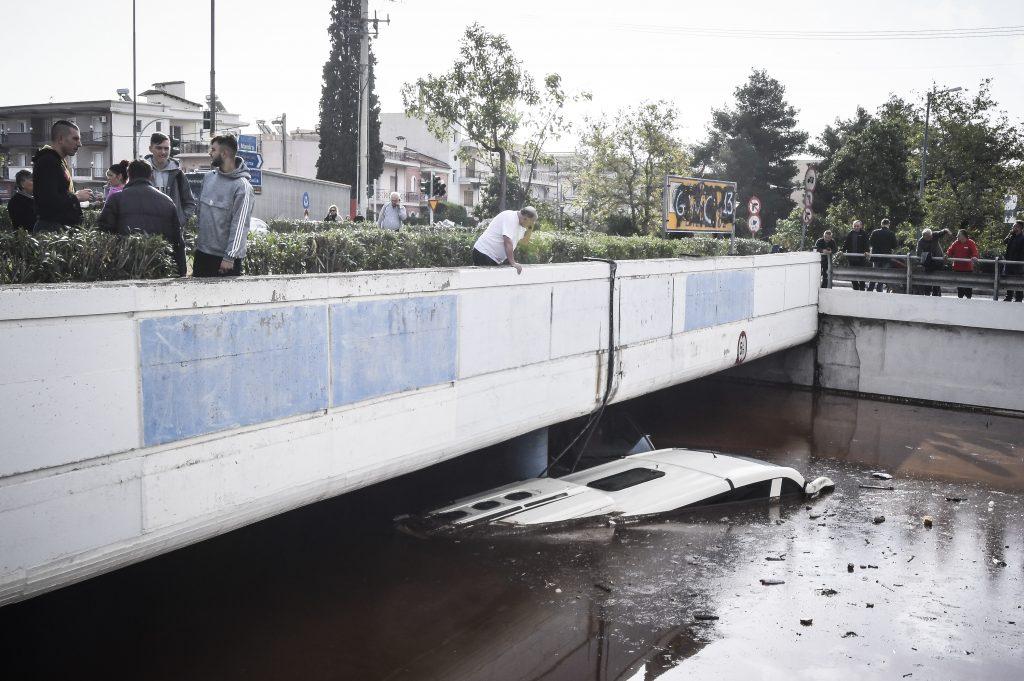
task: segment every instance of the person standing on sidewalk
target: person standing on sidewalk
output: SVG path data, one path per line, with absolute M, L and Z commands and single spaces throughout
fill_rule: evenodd
M 967 273 L 972 273 L 979 256 L 979 250 L 975 242 L 968 237 L 966 229 L 959 229 L 957 239 L 946 249 L 946 256 L 959 259 L 970 259 L 971 262 L 954 261 L 953 266 L 954 272 Z M 971 299 L 973 294 L 973 288 L 957 286 L 957 297 Z
M 838 251 L 838 247 L 835 241 L 831 230 L 825 230 L 822 237 L 814 243 L 813 250 L 821 254 L 821 288 L 828 288 L 829 265 L 832 255 Z
M 377 224 L 384 229 L 399 231 L 407 217 L 407 211 L 405 207 L 400 204 L 400 194 L 396 191 L 390 193 L 390 202 L 381 209 L 377 218 Z
M 844 244 L 844 251 L 846 251 L 848 266 L 862 268 L 868 265 L 866 255 L 869 249 L 868 235 L 863 230 L 863 222 L 860 220 L 855 220 L 852 225 L 852 229 L 847 235 Z M 853 290 L 866 290 L 866 283 L 862 280 L 852 282 Z
M 1024 221 L 1018 219 L 1014 224 L 1009 234 L 1004 239 L 1005 249 L 1005 259 L 1013 261 L 1024 261 Z M 1004 276 L 1021 276 L 1024 272 L 1024 265 L 1016 264 L 1005 264 L 1004 269 Z M 1024 302 L 1024 290 L 1007 290 L 1004 302 L 1014 301 L 1019 302 Z
M 211 140 L 210 153 L 212 169 L 204 178 L 199 209 L 198 233 L 193 263 L 193 277 L 240 276 L 247 243 L 247 238 L 254 199 L 254 191 L 250 181 L 250 173 L 244 162 L 237 154 L 237 142 L 234 134 L 216 136 Z
M 928 273 L 941 269 L 945 252 L 939 241 L 939 236 L 948 236 L 950 231 L 945 229 L 934 231 L 928 227 L 922 230 L 922 235 L 917 243 L 916 254 L 923 269 Z M 941 297 L 942 293 L 940 286 L 926 286 L 915 287 L 921 295 Z
M 869 239 L 870 247 L 869 251 L 871 255 L 890 255 L 894 253 L 897 245 L 896 237 L 890 228 L 890 221 L 887 217 L 881 221 L 880 228 L 871 232 Z M 871 264 L 874 269 L 890 269 L 893 265 L 893 261 L 889 258 L 871 259 Z M 873 286 L 877 292 L 884 292 L 885 282 L 874 282 Z
M 23 229 L 31 231 L 36 221 L 36 215 L 33 194 L 33 180 L 31 171 L 24 169 L 17 172 L 15 176 L 16 190 L 14 194 L 7 204 L 7 209 L 14 229 Z
M 170 157 L 170 141 L 167 135 L 161 132 L 156 132 L 151 135 L 149 148 L 150 153 L 143 158 L 153 167 L 152 183 L 154 187 L 169 197 L 176 207 L 180 224 L 184 226 L 187 221 L 196 214 L 196 201 L 188 181 L 177 160 Z
M 515 259 L 514 251 L 520 243 L 527 243 L 532 235 L 533 228 L 538 217 L 536 209 L 531 206 L 525 206 L 520 211 L 510 210 L 503 211 L 493 218 L 475 243 L 472 252 L 472 264 L 476 266 L 497 266 L 506 263 L 516 269 L 517 274 L 521 274 L 522 266 Z
M 83 218 L 81 202 L 91 201 L 95 198 L 91 189 L 74 190 L 72 171 L 67 159 L 75 155 L 82 145 L 80 131 L 77 125 L 67 120 L 58 120 L 51 128 L 51 144 L 41 147 L 33 158 L 34 199 L 37 217 L 33 232 L 53 231 L 79 225 Z

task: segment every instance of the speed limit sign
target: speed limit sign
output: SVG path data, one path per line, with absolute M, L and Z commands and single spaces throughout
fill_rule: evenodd
M 756 233 L 760 230 L 761 226 L 761 220 L 760 216 L 755 214 L 750 216 L 748 220 L 748 227 L 751 233 Z

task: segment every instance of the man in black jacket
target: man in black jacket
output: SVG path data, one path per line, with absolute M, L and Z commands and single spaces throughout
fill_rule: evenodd
M 1015 261 L 1024 261 L 1024 220 L 1016 220 L 1009 234 L 1004 239 L 1005 249 L 1005 259 Z M 1007 289 L 1006 295 L 1003 301 L 1008 302 L 1013 301 L 1024 302 L 1024 290 L 1013 290 Z M 1024 265 L 1006 264 L 1003 273 L 1007 276 L 1020 276 L 1024 271 Z
M 80 131 L 77 125 L 65 120 L 59 120 L 51 127 L 51 144 L 41 148 L 33 158 L 34 199 L 37 217 L 33 231 L 51 231 L 80 224 L 82 219 L 81 202 L 93 201 L 93 192 L 89 188 L 75 192 L 71 169 L 66 159 L 76 154 L 81 145 Z
M 838 247 L 835 241 L 831 230 L 825 230 L 822 237 L 817 240 L 814 244 L 813 249 L 821 254 L 821 287 L 826 288 L 829 284 L 829 265 L 832 255 L 838 251 Z
M 852 229 L 847 235 L 844 244 L 844 251 L 846 252 L 848 265 L 851 267 L 866 267 L 868 264 L 865 254 L 869 251 L 868 235 L 863 231 L 863 224 L 861 220 L 855 220 L 852 225 Z M 866 285 L 864 281 L 853 281 L 853 290 L 866 290 Z
M 896 236 L 890 228 L 890 221 L 887 217 L 881 221 L 880 228 L 871 232 L 869 239 L 871 255 L 889 255 L 893 254 L 897 246 Z M 890 269 L 895 262 L 889 258 L 879 258 L 871 260 L 872 268 L 877 269 Z M 883 282 L 873 282 L 876 292 L 883 292 L 885 286 Z
M 15 193 L 7 204 L 7 209 L 14 229 L 20 228 L 31 231 L 36 221 L 36 217 L 33 194 L 33 183 L 31 171 L 23 169 L 16 174 L 15 179 L 17 188 Z
M 137 160 L 128 165 L 129 181 L 124 190 L 110 197 L 98 218 L 100 229 L 122 235 L 138 232 L 154 235 L 161 235 L 171 244 L 179 276 L 186 276 L 185 246 L 178 211 L 173 201 L 153 186 L 151 179 L 153 169 L 147 162 Z

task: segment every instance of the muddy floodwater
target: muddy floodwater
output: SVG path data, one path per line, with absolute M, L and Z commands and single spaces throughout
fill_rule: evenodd
M 518 537 L 419 540 L 393 531 L 390 518 L 509 480 L 486 452 L 293 512 L 60 591 L 0 609 L 4 678 L 87 679 L 519 680 L 784 679 L 1023 679 L 1024 675 L 1024 419 L 911 406 L 707 379 L 655 394 L 623 406 L 658 445 L 713 448 L 793 466 L 809 478 L 827 474 L 837 483 L 836 493 L 813 502 L 725 506 L 647 524 Z

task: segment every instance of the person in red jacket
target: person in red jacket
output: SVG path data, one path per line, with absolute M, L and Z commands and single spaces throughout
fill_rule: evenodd
M 960 229 L 957 235 L 957 239 L 949 246 L 946 252 L 946 257 L 965 259 L 970 259 L 970 262 L 954 261 L 952 269 L 956 272 L 971 273 L 979 256 L 979 251 L 975 242 L 968 237 L 966 229 Z M 958 287 L 957 292 L 958 298 L 972 298 L 973 287 Z

